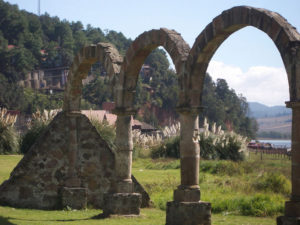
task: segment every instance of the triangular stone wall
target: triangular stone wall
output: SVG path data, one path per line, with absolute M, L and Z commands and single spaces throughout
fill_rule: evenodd
M 41 134 L 35 143 L 12 172 L 10 178 L 3 183 L 0 187 L 0 204 L 24 208 L 51 209 L 57 209 L 61 207 L 61 198 L 60 193 L 67 177 L 69 161 L 68 156 L 69 150 L 69 127 L 68 118 L 64 112 L 60 112 L 49 125 L 44 133 Z M 114 154 L 105 141 L 100 136 L 87 117 L 83 115 L 79 115 L 76 119 L 77 129 L 77 141 L 78 145 L 77 149 L 76 173 L 81 182 L 81 187 L 87 188 L 87 201 L 88 205 L 98 208 L 102 208 L 103 202 L 103 194 L 110 191 L 115 177 L 114 168 L 115 159 Z M 149 204 L 149 197 L 146 193 L 142 193 L 144 206 Z M 136 181 L 135 189 L 143 190 Z

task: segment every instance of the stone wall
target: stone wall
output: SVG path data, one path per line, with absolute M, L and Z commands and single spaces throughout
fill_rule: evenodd
M 0 187 L 0 203 L 3 205 L 9 205 L 15 207 L 45 209 L 57 209 L 61 208 L 61 190 L 65 185 L 64 183 L 67 178 L 69 161 L 68 156 L 69 150 L 69 137 L 68 133 L 70 129 L 69 117 L 63 112 L 58 114 L 50 124 L 44 133 L 43 132 L 30 150 L 23 158 L 12 172 L 10 178 L 3 183 Z M 87 189 L 87 204 L 97 208 L 102 208 L 103 204 L 103 194 L 110 191 L 115 178 L 115 160 L 114 153 L 100 136 L 87 117 L 83 115 L 79 115 L 76 120 L 77 124 L 77 140 L 78 146 L 77 150 L 76 173 L 81 182 L 80 186 Z M 144 205 L 149 205 L 150 200 L 148 195 L 139 184 L 135 181 L 135 187 L 144 197 Z

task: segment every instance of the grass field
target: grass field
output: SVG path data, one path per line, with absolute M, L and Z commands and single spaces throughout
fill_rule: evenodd
M 212 203 L 213 209 L 212 224 L 237 225 L 276 225 L 276 216 L 283 214 L 284 201 L 288 198 L 290 183 L 286 181 L 290 178 L 290 161 L 286 159 L 269 159 L 265 156 L 263 161 L 260 161 L 258 155 L 252 154 L 250 160 L 239 163 L 234 163 L 226 161 L 202 161 L 200 175 L 201 199 Z M 113 225 L 117 224 L 130 225 L 140 224 L 155 225 L 165 224 L 165 209 L 166 201 L 172 200 L 173 189 L 180 183 L 179 160 L 164 160 L 138 159 L 133 163 L 133 173 L 139 181 L 146 189 L 150 195 L 155 207 L 141 210 L 141 216 L 136 218 L 128 218 L 118 217 L 106 219 L 94 219 L 103 211 L 93 209 L 74 211 L 53 211 L 22 209 L 17 209 L 9 207 L 0 207 L 0 224 L 3 225 L 15 224 L 19 225 L 39 225 L 58 224 L 69 225 L 102 224 Z M 0 183 L 8 178 L 10 173 L 22 156 L 0 156 Z M 276 170 L 276 174 L 272 172 Z

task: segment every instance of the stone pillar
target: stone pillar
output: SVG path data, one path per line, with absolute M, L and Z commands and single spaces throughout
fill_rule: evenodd
M 64 184 L 68 187 L 79 187 L 80 185 L 80 181 L 77 175 L 76 170 L 76 164 L 78 152 L 77 133 L 77 119 L 80 114 L 80 112 L 74 112 L 70 113 L 66 113 L 68 120 L 69 137 L 68 150 L 68 167 L 67 178 Z
M 277 218 L 277 225 L 296 225 L 300 224 L 300 101 L 296 102 L 286 102 L 287 107 L 292 108 L 292 135 L 291 162 L 292 166 L 291 170 L 292 174 L 292 181 L 291 179 L 292 187 L 290 201 L 285 202 L 285 215 Z
M 115 143 L 117 152 L 116 153 L 116 164 L 115 166 L 117 182 L 116 187 L 116 192 L 121 193 L 132 193 L 133 190 L 132 185 L 131 175 L 132 159 L 133 144 L 132 137 L 132 130 L 131 117 L 133 112 L 115 111 L 115 114 L 117 114 L 116 129 L 116 139 Z
M 66 118 L 68 121 L 69 136 L 68 139 L 69 143 L 68 144 L 68 166 L 67 177 L 64 186 L 61 191 L 62 203 L 62 208 L 69 207 L 75 209 L 81 209 L 86 208 L 87 204 L 87 192 L 86 188 L 81 188 L 81 181 L 78 176 L 76 169 L 76 164 L 77 160 L 78 150 L 77 128 L 78 118 L 81 114 L 80 112 L 65 112 Z
M 104 207 L 103 212 L 105 216 L 114 215 L 112 214 L 123 215 L 140 215 L 141 198 L 141 194 L 137 193 L 133 193 L 133 185 L 131 177 L 132 157 L 133 144 L 132 137 L 132 130 L 131 117 L 134 112 L 132 111 L 127 111 L 124 109 L 120 109 L 116 108 L 113 113 L 117 114 L 116 131 L 116 140 L 115 165 L 116 181 L 113 189 L 113 193 L 108 193 L 104 195 Z
M 211 225 L 211 203 L 200 201 L 199 174 L 200 147 L 199 144 L 199 127 L 198 120 L 199 108 L 179 108 L 181 130 L 180 133 L 180 151 L 181 173 L 181 183 L 174 192 L 174 201 L 167 203 L 167 208 L 166 225 L 186 225 L 190 224 L 201 225 Z
M 174 191 L 174 200 L 179 201 L 198 202 L 200 199 L 199 176 L 199 171 L 200 149 L 198 140 L 199 134 L 198 115 L 198 111 L 196 110 L 193 111 L 188 109 L 179 109 L 181 129 L 180 132 L 180 152 L 181 174 L 181 184 L 178 189 Z

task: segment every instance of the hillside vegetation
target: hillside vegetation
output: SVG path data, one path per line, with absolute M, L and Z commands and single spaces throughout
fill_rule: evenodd
M 49 95 L 28 89 L 25 90 L 17 85 L 18 81 L 22 80 L 27 73 L 35 69 L 44 69 L 62 67 L 68 67 L 71 63 L 75 54 L 83 46 L 89 44 L 95 44 L 99 42 L 112 42 L 123 56 L 132 42 L 120 32 L 109 30 L 104 31 L 87 24 L 85 28 L 80 21 L 72 22 L 53 17 L 46 13 L 40 16 L 18 9 L 18 5 L 12 5 L 0 0 L 0 69 L 0 107 L 5 107 L 11 110 L 18 110 L 24 113 L 31 114 L 38 110 L 58 108 L 62 106 L 63 97 L 61 93 Z M 177 77 L 175 71 L 171 69 L 165 51 L 161 49 L 155 49 L 145 62 L 152 70 L 148 77 L 139 77 L 135 102 L 137 107 L 142 109 L 139 118 L 155 126 L 162 126 L 164 121 L 176 120 L 178 116 L 175 111 L 178 98 L 178 92 Z M 234 90 L 230 89 L 225 80 L 220 79 L 215 82 L 207 74 L 204 86 L 203 101 L 204 110 L 200 119 L 207 117 L 210 122 L 214 122 L 226 129 L 235 131 L 253 138 L 257 129 L 255 121 L 248 116 L 248 105 L 245 98 L 236 94 Z M 99 109 L 103 101 L 109 101 L 113 99 L 107 79 L 103 78 L 104 72 L 101 63 L 96 63 L 91 70 L 97 78 L 83 89 L 84 100 L 82 104 L 84 108 Z M 163 119 L 160 115 L 165 115 Z
M 283 106 L 269 106 L 256 102 L 249 102 L 249 116 L 256 118 L 278 117 L 283 116 L 290 115 L 292 114 L 292 110 Z

